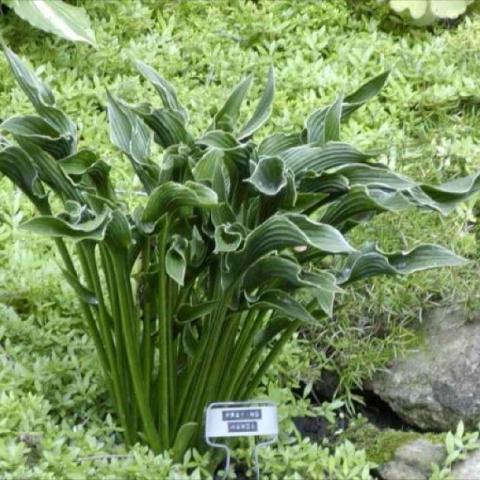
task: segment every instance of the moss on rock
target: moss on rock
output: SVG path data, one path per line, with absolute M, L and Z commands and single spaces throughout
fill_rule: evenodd
M 387 462 L 391 460 L 396 450 L 401 446 L 419 439 L 424 439 L 436 444 L 444 444 L 445 434 L 441 433 L 426 432 L 406 431 L 390 429 L 381 430 L 364 419 L 360 418 L 351 424 L 349 428 L 342 434 L 342 439 L 348 439 L 359 449 L 365 449 L 368 460 L 379 465 Z

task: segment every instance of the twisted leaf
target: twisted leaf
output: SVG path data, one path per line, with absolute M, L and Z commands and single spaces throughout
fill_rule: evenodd
M 24 138 L 35 144 L 57 159 L 63 158 L 71 154 L 75 147 L 72 136 L 60 135 L 52 126 L 41 117 L 29 115 L 18 117 L 12 117 L 3 122 L 0 126 L 1 129 L 13 135 L 15 139 L 21 143 Z
M 140 73 L 153 84 L 161 98 L 165 108 L 171 110 L 180 114 L 184 122 L 188 121 L 188 116 L 184 107 L 179 102 L 175 90 L 171 84 L 157 73 L 154 69 L 143 62 L 139 60 L 135 60 L 135 65 Z
M 21 226 L 22 229 L 38 234 L 53 237 L 65 237 L 70 238 L 76 241 L 85 240 L 101 241 L 104 239 L 106 230 L 108 225 L 111 220 L 111 212 L 106 209 L 103 213 L 91 220 L 76 224 L 69 223 L 61 218 L 52 216 L 39 216 L 25 222 Z
M 41 213 L 46 213 L 49 209 L 48 199 L 39 179 L 38 172 L 30 158 L 22 149 L 16 146 L 9 146 L 0 151 L 0 172 L 9 178 L 30 200 L 38 209 Z
M 253 185 L 260 193 L 269 196 L 277 195 L 287 184 L 287 177 L 283 160 L 278 157 L 262 157 L 257 164 L 253 173 L 246 181 Z
M 51 90 L 34 75 L 19 58 L 16 54 L 6 47 L 4 47 L 4 51 L 17 82 L 27 96 L 37 112 L 59 135 L 69 136 L 74 138 L 76 133 L 76 126 L 63 112 L 53 106 L 55 101 Z
M 171 212 L 181 207 L 202 207 L 209 208 L 217 205 L 217 194 L 209 188 L 201 184 L 192 181 L 188 181 L 184 184 L 172 182 L 166 182 L 155 189 L 150 195 L 142 216 L 142 221 L 146 230 L 152 232 L 156 224 L 164 214 Z
M 345 284 L 364 279 L 370 277 L 380 275 L 407 275 L 415 272 L 433 268 L 465 265 L 467 261 L 445 248 L 437 245 L 421 245 L 407 252 L 395 253 L 390 254 L 382 252 L 375 247 L 366 251 L 350 255 L 347 259 L 343 268 L 337 275 L 337 282 L 340 284 Z

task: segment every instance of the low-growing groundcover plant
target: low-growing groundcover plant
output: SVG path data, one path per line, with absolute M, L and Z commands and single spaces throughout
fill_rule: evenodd
M 352 228 L 378 214 L 414 207 L 447 213 L 459 202 L 478 190 L 480 176 L 465 177 L 434 187 L 413 181 L 375 162 L 374 153 L 365 153 L 340 140 L 340 123 L 382 89 L 388 74 L 378 75 L 349 96 L 339 96 L 332 104 L 311 114 L 302 133 L 274 134 L 256 143 L 252 137 L 269 117 L 274 95 L 274 74 L 271 68 L 263 93 L 249 121 L 238 127 L 237 116 L 252 80 L 249 76 L 237 86 L 199 138 L 194 138 L 188 127 L 188 115 L 171 85 L 146 64 L 137 61 L 139 72 L 154 85 L 164 106 L 130 105 L 108 93 L 108 112 L 112 142 L 127 156 L 144 190 L 134 205 L 128 205 L 115 189 L 110 177 L 110 166 L 89 149 L 77 149 L 78 132 L 74 121 L 56 107 L 53 94 L 9 49 L 4 50 L 14 75 L 38 114 L 7 118 L 0 127 L 15 140 L 2 139 L 0 171 L 14 182 L 34 205 L 39 214 L 22 225 L 27 231 L 52 236 L 63 262 L 63 276 L 77 293 L 87 329 L 94 343 L 127 446 L 143 441 L 156 452 L 172 449 L 177 459 L 191 446 L 200 447 L 203 410 L 210 401 L 247 399 L 253 395 L 262 378 L 287 341 L 301 325 L 332 314 L 335 295 L 342 286 L 377 274 L 402 275 L 432 267 L 460 265 L 465 261 L 440 245 L 422 245 L 408 252 L 384 253 L 374 245 L 357 251 L 344 236 Z

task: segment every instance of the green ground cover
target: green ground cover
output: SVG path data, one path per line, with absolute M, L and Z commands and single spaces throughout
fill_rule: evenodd
M 17 53 L 27 58 L 42 78 L 51 85 L 62 108 L 78 120 L 86 145 L 93 146 L 114 167 L 124 190 L 135 195 L 128 164 L 108 142 L 105 87 L 132 102 L 155 94 L 134 70 L 130 60 L 136 57 L 152 65 L 176 86 L 179 97 L 192 113 L 192 126 L 200 126 L 241 77 L 252 71 L 262 80 L 270 64 L 276 65 L 277 93 L 272 119 L 263 130 L 297 131 L 308 112 L 331 101 L 338 91 L 350 92 L 373 75 L 390 68 L 391 77 L 380 97 L 355 114 L 342 130 L 345 139 L 364 149 L 379 149 L 383 161 L 420 180 L 439 182 L 449 177 L 471 173 L 480 168 L 480 133 L 478 117 L 480 64 L 477 49 L 480 42 L 480 15 L 474 12 L 455 26 L 437 25 L 430 29 L 411 29 L 392 22 L 388 9 L 371 2 L 269 0 L 239 1 L 85 0 L 100 47 L 71 44 L 33 29 L 10 13 L 0 18 L 3 39 Z M 47 241 L 21 233 L 17 227 L 28 215 L 28 206 L 6 180 L 0 179 L 0 466 L 2 478 L 180 478 L 204 478 L 208 459 L 193 453 L 179 466 L 138 446 L 128 456 L 118 440 L 91 343 L 81 332 L 79 314 L 72 291 L 59 280 L 61 274 Z M 479 279 L 475 262 L 463 269 L 427 272 L 401 281 L 379 278 L 340 296 L 336 319 L 306 333 L 290 344 L 262 392 L 282 403 L 282 426 L 285 431 L 278 448 L 266 450 L 262 457 L 264 472 L 272 478 L 355 478 L 368 478 L 369 463 L 366 454 L 347 443 L 334 450 L 298 439 L 289 417 L 313 412 L 307 401 L 296 399 L 287 387 L 314 381 L 325 368 L 340 373 L 342 396 L 351 401 L 351 389 L 399 351 L 415 343 L 407 324 L 421 315 L 422 309 L 437 303 L 466 302 L 472 309 L 478 306 Z M 411 248 L 421 240 L 442 244 L 473 260 L 478 259 L 472 201 L 448 219 L 416 213 L 381 217 L 351 240 L 358 246 L 367 238 L 377 238 L 382 249 Z M 15 84 L 4 59 L 0 59 L 0 118 L 31 111 L 29 104 Z M 258 81 L 250 98 L 255 99 L 263 84 Z

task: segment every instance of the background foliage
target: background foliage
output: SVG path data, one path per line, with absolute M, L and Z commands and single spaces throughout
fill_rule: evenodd
M 40 67 L 36 70 L 53 88 L 64 110 L 78 118 L 86 144 L 93 144 L 108 162 L 121 162 L 115 170 L 122 189 L 130 192 L 137 187 L 130 179 L 128 167 L 108 143 L 105 84 L 128 101 L 152 95 L 154 91 L 138 77 L 129 60 L 133 57 L 143 58 L 177 86 L 179 98 L 191 110 L 193 122 L 217 103 L 214 98 L 225 97 L 238 78 L 250 70 L 264 76 L 270 63 L 275 63 L 277 74 L 277 96 L 271 121 L 262 133 L 277 129 L 298 129 L 309 111 L 332 100 L 338 90 L 348 92 L 376 73 L 390 68 L 392 73 L 384 94 L 390 102 L 371 102 L 345 125 L 342 137 L 361 148 L 382 148 L 387 162 L 404 173 L 436 183 L 450 176 L 470 174 L 480 167 L 477 46 L 480 40 L 480 17 L 474 12 L 452 28 L 439 24 L 423 31 L 392 23 L 390 13 L 375 2 L 331 2 L 276 0 L 223 2 L 135 0 L 81 1 L 89 13 L 99 48 L 71 44 L 29 28 L 11 14 L 0 18 L 3 36 L 8 46 Z M 199 478 L 207 460 L 194 455 L 185 459 L 185 466 L 172 467 L 170 459 L 159 457 L 153 461 L 150 453 L 138 447 L 129 457 L 114 457 L 110 463 L 87 457 L 110 454 L 125 455 L 116 444 L 113 423 L 105 418 L 106 401 L 90 343 L 80 332 L 78 311 L 69 288 L 58 282 L 59 271 L 47 242 L 21 233 L 17 227 L 28 209 L 6 180 L 0 180 L 0 391 L 0 464 L 6 478 L 85 478 L 95 475 L 107 478 L 149 478 L 154 474 L 168 478 L 185 478 L 187 466 L 197 469 L 191 478 Z M 342 297 L 338 326 L 306 334 L 316 338 L 317 351 L 300 339 L 290 345 L 274 373 L 276 395 L 285 401 L 282 416 L 295 415 L 305 407 L 280 387 L 319 376 L 320 368 L 339 371 L 346 393 L 398 350 L 409 346 L 408 322 L 421 316 L 422 309 L 434 303 L 469 302 L 471 307 L 478 305 L 479 280 L 474 263 L 466 268 L 423 273 L 399 283 L 382 278 Z M 384 249 L 408 248 L 420 239 L 448 246 L 471 259 L 478 259 L 471 205 L 465 206 L 456 217 L 441 218 L 413 212 L 372 223 L 355 240 L 378 237 Z M 294 471 L 327 461 L 332 454 L 315 445 L 287 445 L 294 434 L 290 423 L 285 419 L 286 437 L 279 448 L 266 453 L 273 478 L 294 478 Z M 5 60 L 0 61 L 0 94 L 1 118 L 31 110 L 9 73 Z M 254 84 L 251 99 L 255 99 L 263 85 Z M 364 466 L 366 460 L 350 455 L 358 464 Z

